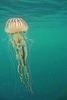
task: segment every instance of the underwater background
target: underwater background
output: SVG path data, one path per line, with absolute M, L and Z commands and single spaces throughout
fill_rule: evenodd
M 67 100 L 67 0 L 0 0 L 0 100 Z M 25 90 L 20 81 L 18 72 L 17 70 L 18 66 L 14 51 L 10 43 L 9 38 L 5 31 L 4 30 L 5 24 L 8 19 L 15 17 L 19 17 L 24 19 L 27 23 L 29 27 L 29 29 L 27 33 L 27 37 L 29 38 L 28 58 L 28 62 L 27 67 L 28 67 L 31 80 L 32 88 L 34 92 L 33 94 Z M 34 41 L 32 44 L 32 39 L 34 39 Z

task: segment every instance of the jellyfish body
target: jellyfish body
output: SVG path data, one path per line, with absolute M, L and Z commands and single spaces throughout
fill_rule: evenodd
M 30 78 L 29 80 L 29 75 L 26 64 L 27 54 L 26 41 L 25 43 L 24 35 L 27 31 L 28 30 L 28 26 L 26 22 L 21 18 L 13 18 L 9 19 L 6 23 L 5 28 L 5 32 L 9 34 L 10 36 L 11 34 L 11 42 L 16 52 L 16 58 L 18 62 L 18 71 L 21 82 L 26 90 L 30 90 L 28 91 L 33 92 L 31 87 Z

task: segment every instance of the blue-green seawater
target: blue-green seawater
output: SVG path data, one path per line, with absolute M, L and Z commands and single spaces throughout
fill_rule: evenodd
M 0 100 L 67 100 L 67 0 L 0 0 Z M 4 31 L 5 24 L 8 19 L 15 17 L 20 17 L 24 19 L 27 23 L 29 27 L 27 34 L 28 39 L 29 38 L 26 42 L 30 42 L 28 44 L 28 51 L 27 66 L 29 73 L 33 91 L 35 92 L 32 95 L 30 92 L 26 91 L 25 90 L 20 81 L 18 71 L 17 72 L 18 64 L 15 56 L 15 52 L 14 49 L 10 43 L 8 34 Z M 32 44 L 32 40 L 28 40 L 30 39 L 34 39 L 34 41 Z

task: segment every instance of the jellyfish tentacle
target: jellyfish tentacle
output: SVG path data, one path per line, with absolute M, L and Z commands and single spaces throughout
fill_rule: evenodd
M 18 61 L 18 71 L 20 78 L 21 81 L 23 85 L 26 89 L 26 91 L 28 87 L 28 90 L 32 93 L 33 93 L 30 82 L 29 75 L 27 69 L 26 62 L 27 54 L 27 50 L 24 38 L 23 39 L 23 35 L 22 38 L 19 32 L 19 35 L 15 35 L 13 39 L 12 43 L 16 51 L 16 57 Z M 22 73 L 22 69 L 24 69 L 24 74 Z M 24 81 L 25 78 L 26 81 Z
M 21 47 L 16 50 L 18 51 L 16 57 L 17 55 L 18 63 L 18 74 L 19 72 L 21 82 L 26 89 L 27 89 L 27 87 L 23 79 L 24 75 L 22 73 L 23 63 L 21 59 L 22 59 L 22 56 Z
M 27 68 L 28 67 L 24 66 L 24 71 L 26 82 L 27 80 L 28 90 L 32 93 L 33 93 L 30 82 L 29 77 L 28 70 L 27 72 Z
M 21 62 L 17 61 L 19 62 L 18 67 L 18 74 L 19 72 L 21 82 L 27 91 L 27 87 L 23 79 L 22 69 L 22 65 Z
M 21 40 L 20 40 L 17 42 L 13 39 L 12 43 L 16 51 L 16 57 L 18 61 L 18 71 L 20 78 L 21 82 L 27 91 L 27 87 L 23 79 L 24 77 L 24 75 L 22 73 L 23 63 L 21 59 L 22 59 L 22 53 L 23 55 L 21 48 L 22 50 L 21 45 L 22 47 L 21 42 Z
M 28 88 L 28 90 L 32 93 L 33 93 L 30 82 L 29 75 L 27 69 L 26 64 L 27 52 L 26 45 L 23 45 L 22 48 L 23 54 L 22 58 L 24 69 L 24 75 L 27 82 Z

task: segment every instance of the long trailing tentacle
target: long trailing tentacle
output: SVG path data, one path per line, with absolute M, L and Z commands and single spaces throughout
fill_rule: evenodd
M 25 43 L 22 47 L 23 54 L 22 58 L 24 69 L 24 75 L 28 86 L 28 90 L 32 93 L 33 93 L 30 82 L 29 76 L 26 65 L 27 52 L 27 51 Z
M 27 88 L 27 87 L 24 81 L 24 76 L 22 72 L 23 67 L 23 63 L 21 59 L 22 59 L 22 54 L 21 45 L 21 41 L 18 41 L 18 43 L 14 40 L 13 39 L 12 43 L 16 51 L 16 57 L 18 61 L 18 71 L 20 78 L 21 82 L 25 88 L 26 90 Z
M 21 62 L 17 62 L 19 63 L 18 66 L 18 74 L 19 72 L 21 82 L 25 88 L 26 90 L 27 88 L 27 87 L 23 79 L 22 68 L 22 63 Z
M 26 89 L 26 91 L 28 87 L 28 90 L 32 93 L 33 93 L 30 82 L 29 75 L 27 69 L 26 63 L 27 53 L 26 45 L 24 40 L 22 36 L 18 35 L 16 35 L 13 40 L 12 43 L 16 51 L 16 57 L 18 61 L 18 71 L 20 78 L 21 81 L 23 85 Z M 22 73 L 22 71 L 24 68 L 24 73 Z M 27 81 L 24 81 L 25 80 Z

